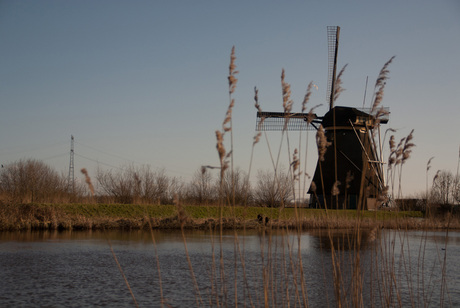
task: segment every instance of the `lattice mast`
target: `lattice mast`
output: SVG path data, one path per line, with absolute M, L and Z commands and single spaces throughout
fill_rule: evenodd
M 68 180 L 68 192 L 73 194 L 75 192 L 75 188 L 74 169 L 74 137 L 75 136 L 71 135 L 71 140 L 70 159 L 69 167 Z

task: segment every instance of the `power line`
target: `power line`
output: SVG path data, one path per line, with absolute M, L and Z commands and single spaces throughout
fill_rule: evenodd
M 91 146 L 86 145 L 76 141 L 77 144 L 82 145 L 82 146 L 93 150 L 100 153 L 110 156 L 127 161 L 134 163 L 141 164 L 141 165 L 144 164 L 127 158 L 122 156 L 107 152 L 101 150 Z
M 65 156 L 69 155 L 67 154 L 69 153 L 60 153 L 62 154 L 58 154 L 50 156 L 43 158 L 39 159 L 43 161 L 44 161 L 60 157 Z
M 29 152 L 32 152 L 44 149 L 48 149 L 55 146 L 62 145 L 67 142 L 60 141 L 58 142 L 46 145 L 41 144 L 39 145 L 33 145 L 27 149 L 28 145 L 22 145 L 10 147 L 5 148 L 0 150 L 1 155 L 9 155 L 13 154 L 16 155 Z
M 123 170 L 123 168 L 118 167 L 111 165 L 107 163 L 101 162 L 97 160 L 81 155 L 77 153 L 74 153 L 74 155 L 96 163 L 99 164 L 104 165 L 108 167 L 114 168 L 119 170 Z
M 104 151 L 103 151 L 92 146 L 87 145 L 80 143 L 82 142 L 75 141 L 75 143 L 82 146 L 90 149 L 103 154 L 127 161 L 133 163 L 140 165 L 147 165 L 151 166 L 155 168 L 161 168 L 163 167 L 157 167 L 153 166 L 150 164 L 140 162 L 132 160 L 122 156 Z M 163 168 L 165 171 L 178 174 L 189 176 L 191 176 L 191 174 L 173 170 L 169 169 Z M 94 161 L 98 163 L 103 164 L 107 166 L 121 170 L 123 170 L 123 168 L 116 167 L 105 163 L 101 163 L 98 161 L 93 160 Z M 82 156 L 78 154 L 75 154 L 89 160 L 93 159 L 86 157 Z

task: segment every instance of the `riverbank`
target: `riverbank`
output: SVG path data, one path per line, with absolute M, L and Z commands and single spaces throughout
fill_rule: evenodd
M 412 211 L 403 212 L 383 211 L 366 211 L 360 213 L 354 210 L 330 210 L 310 209 L 247 207 L 189 206 L 157 205 L 92 204 L 1 204 L 0 209 L 0 231 L 15 230 L 77 230 L 122 229 L 132 230 L 139 229 L 177 229 L 183 227 L 187 229 L 206 229 L 222 225 L 224 229 L 241 228 L 253 229 L 264 227 L 274 227 L 299 228 L 304 230 L 325 228 L 338 229 L 355 227 L 358 222 L 361 226 L 370 228 L 379 227 L 394 229 L 460 229 L 459 219 L 448 216 L 433 218 L 424 218 L 422 212 Z

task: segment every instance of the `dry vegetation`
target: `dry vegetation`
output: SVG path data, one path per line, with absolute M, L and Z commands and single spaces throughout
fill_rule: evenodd
M 234 207 L 225 207 L 222 211 L 220 206 L 183 206 L 179 207 L 174 205 L 142 205 L 73 203 L 71 204 L 3 204 L 0 208 L 0 230 L 64 230 L 127 229 L 132 230 L 152 228 L 157 229 L 180 229 L 181 225 L 187 229 L 207 229 L 218 224 L 221 217 L 224 222 L 223 229 L 241 229 L 282 228 L 307 230 L 332 228 L 337 229 L 346 229 L 354 226 L 359 220 L 364 228 L 369 229 L 376 228 L 418 230 L 443 230 L 449 224 L 449 229 L 460 229 L 460 223 L 457 217 L 448 214 L 424 220 L 420 211 L 397 211 L 365 212 L 360 215 L 354 210 L 332 210 L 326 211 L 318 209 L 304 209 L 286 208 L 281 211 L 275 208 L 251 207 L 238 206 Z M 268 223 L 261 223 L 257 216 L 268 217 Z

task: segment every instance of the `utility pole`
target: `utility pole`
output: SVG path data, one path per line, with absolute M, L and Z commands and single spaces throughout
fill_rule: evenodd
M 69 166 L 68 181 L 68 192 L 72 194 L 75 192 L 75 188 L 74 171 L 74 138 L 72 134 L 71 136 L 71 141 L 70 160 Z
M 459 147 L 459 153 L 457 165 L 457 170 L 456 175 L 454 181 L 455 185 L 454 192 L 455 195 L 454 196 L 456 202 L 460 202 L 459 193 L 460 195 L 460 181 L 459 177 L 460 159 L 460 145 Z

